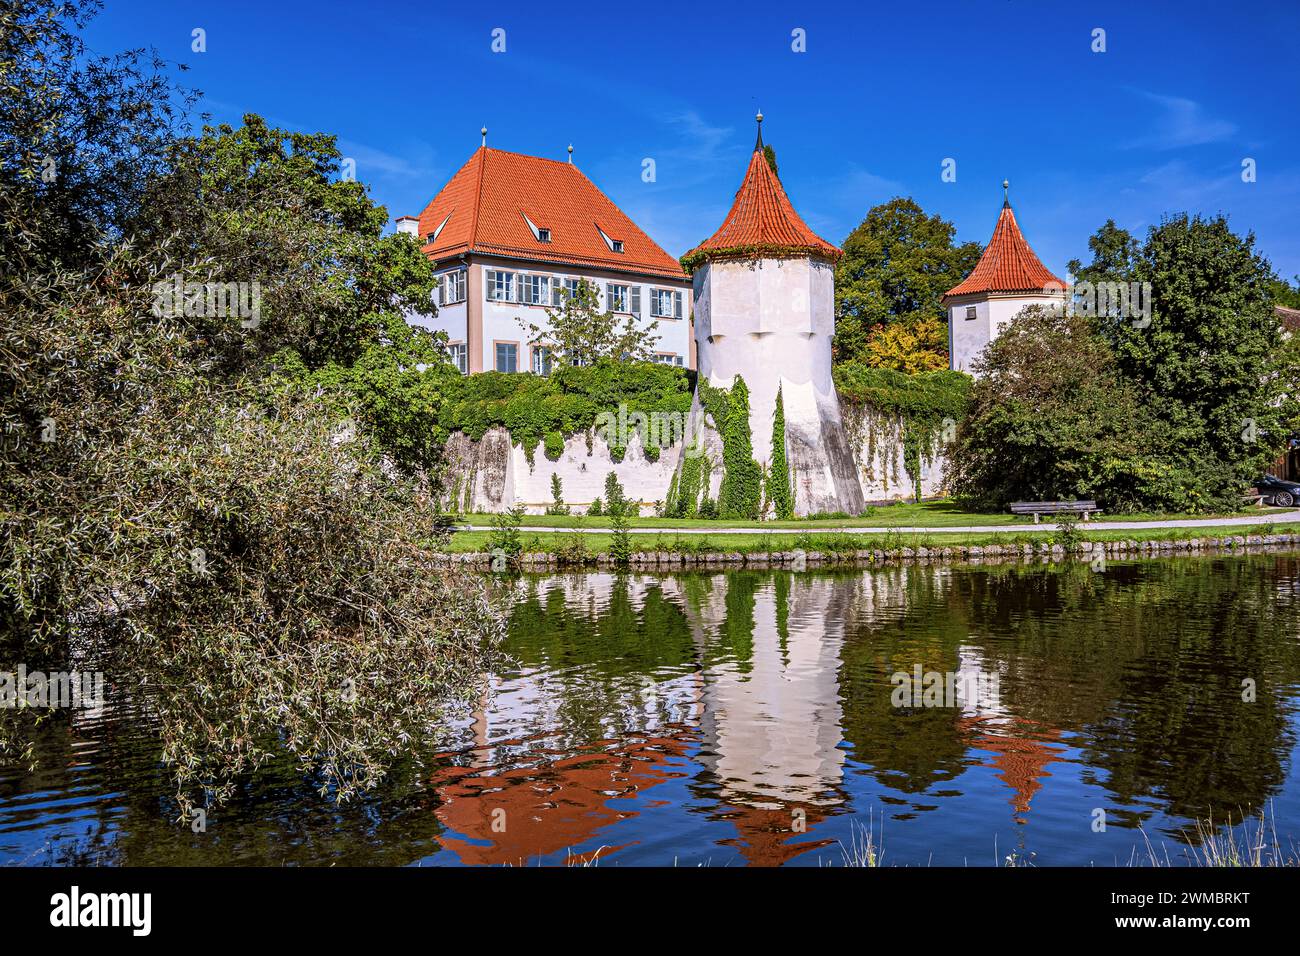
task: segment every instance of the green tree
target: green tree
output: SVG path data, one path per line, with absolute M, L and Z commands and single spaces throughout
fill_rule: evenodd
M 555 359 L 566 364 L 584 366 L 603 362 L 652 361 L 658 339 L 658 320 L 643 325 L 638 316 L 599 309 L 599 290 L 585 279 L 579 281 L 572 294 L 564 293 L 559 308 L 546 307 L 547 321 L 545 325 L 517 320 L 532 345 L 548 348 Z
M 625 496 L 623 487 L 619 481 L 616 473 L 611 471 L 607 475 L 604 486 L 604 503 L 605 513 L 613 518 L 624 515 L 631 507 Z
M 910 318 L 873 328 L 868 337 L 861 358 L 867 366 L 904 372 L 909 374 L 943 370 L 949 368 L 948 333 L 947 324 L 931 316 Z
M 964 278 L 980 259 L 981 247 L 975 241 L 954 245 L 955 227 L 938 216 L 928 216 L 913 199 L 898 197 L 872 208 L 863 221 L 843 242 L 844 255 L 836 266 L 837 324 L 834 347 L 836 362 L 865 358 L 869 336 L 875 327 L 896 322 L 932 319 L 947 323 L 940 297 Z
M 779 179 L 779 173 L 775 151 L 773 147 L 769 144 L 765 144 L 763 148 L 764 157 L 773 174 Z
M 1133 274 L 1134 264 L 1139 254 L 1139 244 L 1128 231 L 1117 226 L 1113 219 L 1108 219 L 1088 241 L 1093 260 L 1086 267 L 1077 259 L 1070 260 L 1066 267 L 1077 282 L 1130 281 Z
M 1153 502 L 1176 508 L 1192 488 L 1171 486 L 1172 470 L 1161 465 L 1151 445 L 1161 429 L 1142 404 L 1138 388 L 1124 379 L 1107 344 L 1094 334 L 1087 317 L 1034 307 L 1023 311 L 1004 327 L 976 363 L 977 378 L 970 391 L 968 413 L 959 426 L 950 456 L 948 477 L 956 497 L 975 507 L 1004 508 L 1010 501 L 1096 498 L 1109 510 L 1124 510 Z
M 481 580 L 440 566 L 445 532 L 426 478 L 397 474 L 359 402 L 286 384 L 289 369 L 351 363 L 384 340 L 385 324 L 406 306 L 427 308 L 432 269 L 405 236 L 397 243 L 378 236 L 387 215 L 354 183 L 340 181 L 332 137 L 279 134 L 253 118 L 245 130 L 207 129 L 198 137 L 177 139 L 170 87 L 138 59 L 89 60 L 78 33 L 93 7 L 22 0 L 0 11 L 0 240 L 6 260 L 0 275 L 0 426 L 0 627 L 16 655 L 79 653 L 81 667 L 119 675 L 151 721 L 182 812 L 204 793 L 220 801 L 251 771 L 286 752 L 330 795 L 345 800 L 376 784 L 395 761 L 412 758 L 409 741 L 443 733 L 447 709 L 472 697 L 502 635 L 502 620 Z M 265 293 L 257 321 L 210 307 L 204 286 L 216 282 L 257 282 Z M 0 711 L 0 761 L 23 755 L 34 727 L 28 712 Z M 70 158 L 69 180 L 30 178 L 45 155 Z M 177 278 L 199 291 L 179 308 L 161 307 Z
M 1114 353 L 1120 373 L 1140 390 L 1143 404 L 1172 428 L 1172 445 L 1197 489 L 1194 507 L 1221 508 L 1235 506 L 1242 487 L 1261 472 L 1282 450 L 1295 415 L 1294 368 L 1289 365 L 1270 289 L 1274 274 L 1268 261 L 1254 250 L 1254 235 L 1235 236 L 1223 215 L 1207 218 L 1180 213 L 1151 228 L 1126 273 L 1122 265 L 1127 255 L 1114 255 L 1114 248 L 1131 249 L 1119 231 L 1103 227 L 1102 257 L 1081 272 L 1086 275 L 1103 274 L 1116 280 L 1151 284 L 1150 321 L 1130 316 L 1098 316 L 1096 325 Z

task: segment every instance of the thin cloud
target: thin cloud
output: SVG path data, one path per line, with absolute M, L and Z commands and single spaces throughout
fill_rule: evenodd
M 1124 144 L 1124 148 L 1175 149 L 1221 141 L 1237 133 L 1237 126 L 1229 121 L 1209 116 L 1201 104 L 1188 98 L 1163 95 L 1145 91 L 1136 91 L 1144 98 L 1160 107 L 1160 113 L 1146 134 Z

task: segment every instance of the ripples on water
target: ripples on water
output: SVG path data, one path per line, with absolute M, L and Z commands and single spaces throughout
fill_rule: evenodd
M 1295 774 L 1300 668 L 1300 562 L 1293 554 L 1112 564 L 1097 574 L 1087 566 L 913 567 L 843 573 L 587 574 L 523 579 L 507 648 L 514 665 L 491 679 L 478 706 L 422 771 L 398 766 L 391 782 L 360 804 L 339 808 L 321 800 L 288 760 L 257 775 L 230 805 L 212 813 L 204 835 L 178 825 L 147 722 L 122 700 L 99 715 L 51 725 L 40 740 L 40 771 L 0 770 L 0 862 L 11 864 L 559 864 L 798 865 L 841 864 L 844 848 L 870 827 L 888 865 L 999 865 L 1009 857 L 1040 865 L 1145 863 L 1150 842 L 1177 864 L 1183 857 L 1193 819 L 1232 822 L 1269 805 L 1284 849 L 1300 842 L 1300 787 Z M 924 670 L 998 678 L 949 707 L 894 708 L 890 674 Z M 1242 701 L 1242 680 L 1255 681 L 1257 700 Z

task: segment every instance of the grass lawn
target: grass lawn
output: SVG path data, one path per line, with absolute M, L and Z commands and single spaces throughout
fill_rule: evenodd
M 907 502 L 872 507 L 861 517 L 756 522 L 741 520 L 658 518 L 653 516 L 630 518 L 628 526 L 646 528 L 758 528 L 774 530 L 785 529 L 799 531 L 853 527 L 878 527 L 883 529 L 905 527 L 959 528 L 965 526 L 1004 525 L 1026 524 L 1032 521 L 1031 516 L 999 512 L 985 513 L 965 510 L 948 499 L 918 503 Z M 555 528 L 603 528 L 611 526 L 609 517 L 526 515 L 523 520 L 525 526 Z M 1225 517 L 1267 513 L 1284 509 L 1253 508 L 1234 514 L 1102 514 L 1096 520 L 1140 521 L 1185 518 Z M 496 515 L 476 513 L 457 517 L 457 524 L 491 528 Z M 1050 524 L 1052 517 L 1044 517 L 1042 522 Z
M 632 550 L 640 552 L 655 551 L 697 553 L 724 552 L 750 553 L 795 550 L 834 552 L 857 550 L 890 550 L 925 547 L 1007 545 L 1050 542 L 1053 535 L 1018 532 L 944 533 L 940 534 L 884 532 L 880 534 L 853 534 L 831 531 L 818 532 L 729 535 L 725 533 L 685 536 L 666 531 L 656 535 L 637 534 L 631 537 Z M 1272 525 L 1089 532 L 1081 529 L 1079 539 L 1086 541 L 1155 541 L 1300 532 L 1300 523 L 1281 523 Z M 608 551 L 613 536 L 602 534 L 579 534 L 556 532 L 521 532 L 523 551 L 527 553 L 555 553 L 584 548 L 592 554 Z M 454 552 L 484 552 L 490 550 L 491 532 L 472 531 L 454 533 L 446 550 Z

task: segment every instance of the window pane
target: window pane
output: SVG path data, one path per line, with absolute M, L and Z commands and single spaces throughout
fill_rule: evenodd
M 496 370 L 503 372 L 517 372 L 517 344 L 497 343 L 496 348 Z

